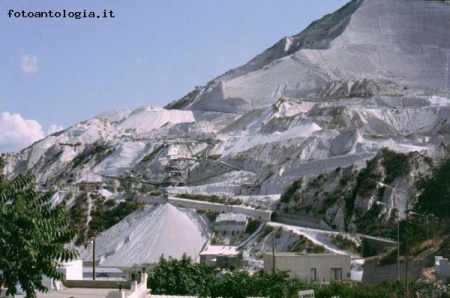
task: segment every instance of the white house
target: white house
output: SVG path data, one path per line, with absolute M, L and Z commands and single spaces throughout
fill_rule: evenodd
M 64 262 L 57 270 L 58 272 L 63 274 L 66 280 L 83 280 L 83 265 L 82 260 L 73 260 L 75 261 Z M 44 277 L 43 281 L 43 285 L 50 289 L 55 289 L 60 290 L 62 286 L 61 282 L 60 281 L 56 281 L 47 277 Z
M 215 225 L 214 227 L 215 231 L 219 232 L 223 232 L 233 234 L 237 234 L 245 232 L 248 220 L 244 214 L 230 213 L 222 213 L 217 216 L 215 221 Z
M 210 266 L 224 268 L 229 268 L 230 265 L 237 265 L 239 258 L 239 252 L 237 246 L 208 246 L 204 251 L 200 253 L 200 262 Z
M 449 277 L 450 275 L 450 264 L 448 258 L 444 258 L 441 256 L 435 256 L 435 272 L 437 276 L 442 277 Z
M 291 252 L 279 252 L 274 254 L 270 253 L 265 253 L 263 257 L 264 261 L 264 271 L 272 271 L 273 269 L 288 270 L 290 271 L 290 277 L 310 281 L 325 282 L 329 282 L 333 280 L 350 280 L 351 272 L 351 259 L 349 255 L 333 254 L 311 254 Z

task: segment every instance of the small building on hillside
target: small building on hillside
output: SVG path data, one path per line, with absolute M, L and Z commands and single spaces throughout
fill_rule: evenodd
M 351 259 L 349 255 L 333 254 L 311 254 L 291 252 L 277 252 L 273 255 L 272 253 L 265 253 L 263 257 L 264 261 L 264 271 L 272 271 L 273 269 L 286 270 L 290 270 L 290 277 L 315 282 L 313 281 L 327 283 L 334 280 L 350 280 L 351 274 Z
M 448 258 L 444 258 L 441 256 L 435 256 L 435 271 L 436 275 L 440 278 L 450 277 L 450 264 Z
M 209 266 L 220 268 L 224 268 L 228 269 L 231 265 L 238 266 L 240 259 L 240 254 L 237 246 L 208 246 L 204 251 L 200 253 L 200 262 L 205 264 Z
M 79 192 L 95 192 L 99 190 L 101 188 L 102 184 L 101 182 L 93 182 L 83 181 L 76 184 L 77 187 Z
M 247 216 L 243 214 L 231 213 L 222 213 L 217 216 L 215 222 L 214 229 L 218 232 L 222 232 L 232 234 L 239 234 L 245 232 L 248 221 Z
M 125 279 L 123 271 L 118 268 L 112 267 L 96 267 L 95 272 L 96 280 L 110 280 L 123 281 L 127 279 Z M 93 278 L 93 267 L 84 267 L 83 270 L 83 279 L 86 280 L 92 280 Z
M 57 268 L 57 272 L 62 273 L 65 280 L 83 280 L 83 264 L 82 260 L 72 260 L 74 261 L 63 262 L 59 268 Z M 43 279 L 42 284 L 50 289 L 61 289 L 62 285 L 61 281 L 57 281 L 45 276 Z

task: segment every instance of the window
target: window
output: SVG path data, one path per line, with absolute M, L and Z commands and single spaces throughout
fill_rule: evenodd
M 310 281 L 316 281 L 316 268 L 311 268 L 310 271 Z
M 342 268 L 331 268 L 331 273 L 330 280 L 342 280 Z

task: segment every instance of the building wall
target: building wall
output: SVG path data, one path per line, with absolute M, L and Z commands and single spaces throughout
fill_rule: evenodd
M 448 259 L 440 256 L 436 256 L 435 259 L 435 270 L 436 274 L 440 277 L 449 277 L 450 275 L 450 264 Z
M 397 263 L 386 265 L 379 265 L 377 260 L 366 260 L 364 264 L 364 269 L 362 279 L 362 283 L 377 284 L 387 280 L 392 280 L 396 279 L 397 275 Z M 426 268 L 426 260 L 410 260 L 408 270 L 408 276 L 411 280 L 416 279 L 423 278 L 422 273 L 423 268 Z M 405 279 L 406 273 L 406 267 L 404 262 L 400 262 L 400 277 Z
M 315 269 L 315 280 L 319 282 L 329 282 L 335 279 L 332 275 L 332 269 L 341 269 L 341 280 L 349 280 L 351 271 L 350 266 L 351 261 L 350 256 L 346 255 L 328 254 L 298 254 L 300 255 L 291 254 L 279 255 L 275 254 L 275 268 L 282 270 L 290 270 L 290 278 L 297 278 L 309 281 L 313 280 L 311 273 L 311 269 Z M 264 271 L 270 271 L 273 269 L 273 255 L 267 252 L 264 256 Z
M 83 278 L 83 264 L 82 260 L 75 260 L 77 261 L 66 262 L 68 263 L 63 263 L 63 267 L 59 268 L 58 267 L 58 272 L 64 273 L 66 280 L 82 280 Z
M 200 259 L 201 263 L 203 263 L 209 266 L 215 266 L 216 264 L 216 260 L 215 262 L 216 256 L 217 255 L 200 255 Z
M 235 255 L 206 255 L 204 254 L 200 256 L 200 261 L 206 265 L 214 267 L 224 268 L 228 268 L 232 265 L 238 265 L 238 257 Z
M 235 233 L 244 233 L 246 229 L 246 226 L 247 222 L 227 221 L 222 221 L 220 222 L 216 222 L 214 228 L 216 231 L 220 232 Z

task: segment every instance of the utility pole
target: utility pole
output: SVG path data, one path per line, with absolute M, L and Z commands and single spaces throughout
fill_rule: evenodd
M 427 258 L 430 254 L 430 248 L 429 225 L 429 216 L 433 217 L 433 214 L 427 215 L 429 214 L 422 214 L 414 212 L 411 211 L 410 214 L 413 214 L 418 216 L 425 217 L 426 221 L 426 230 L 427 248 Z M 433 240 L 433 249 L 434 247 L 434 238 Z
M 405 255 L 405 268 L 406 274 L 405 272 L 406 291 L 406 297 L 409 297 L 409 286 L 408 273 L 409 259 L 409 255 L 408 236 L 409 229 L 408 222 L 409 218 L 408 217 L 409 212 L 408 211 L 408 205 L 409 200 L 408 199 L 406 206 L 407 207 L 405 227 L 406 228 L 405 247 L 406 250 Z
M 409 202 L 417 196 L 413 193 L 410 193 L 398 188 L 379 182 L 378 181 L 378 185 L 382 187 L 386 187 L 396 191 L 404 193 L 407 197 L 406 200 L 406 204 L 405 233 L 405 271 L 406 293 L 406 297 L 409 297 L 409 278 L 408 280 L 409 255 L 408 236 L 409 228 L 408 224 L 409 218 L 408 213 L 409 215 Z
M 272 273 L 275 273 L 275 267 L 276 269 L 275 264 L 275 232 L 273 229 L 272 234 Z
M 93 251 L 93 257 L 92 261 L 93 265 L 92 263 L 93 269 L 93 277 L 92 277 L 95 282 L 96 276 L 96 263 L 95 259 L 96 253 L 96 238 L 94 237 L 92 237 Z

